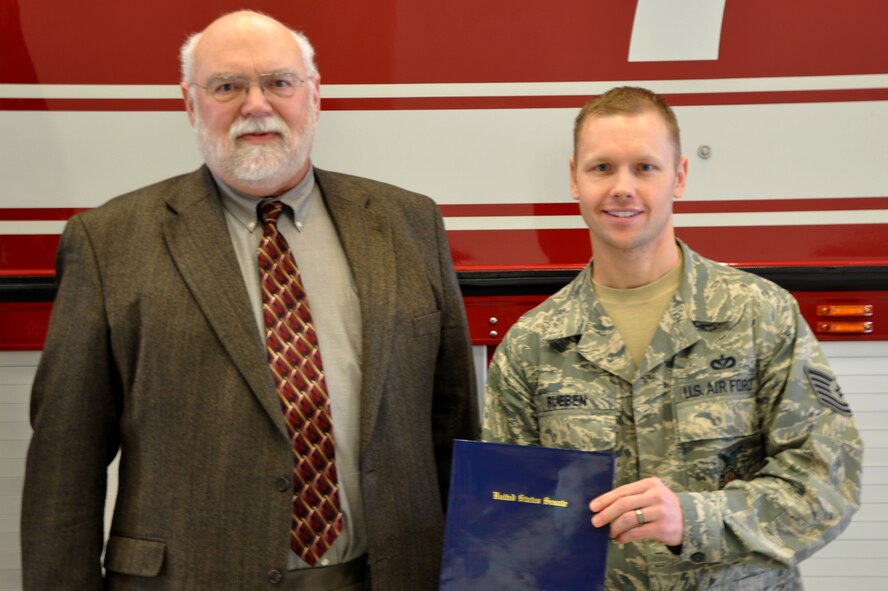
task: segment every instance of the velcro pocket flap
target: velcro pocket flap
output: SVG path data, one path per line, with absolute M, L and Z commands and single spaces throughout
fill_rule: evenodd
M 759 430 L 757 423 L 756 404 L 755 399 L 750 397 L 715 397 L 711 398 L 677 403 L 677 422 L 680 440 L 685 443 L 689 442 L 719 439 L 730 439 L 758 434 Z

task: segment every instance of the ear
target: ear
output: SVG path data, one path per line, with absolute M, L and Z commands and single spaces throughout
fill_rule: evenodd
M 189 90 L 188 83 L 182 82 L 180 86 L 189 120 L 191 125 L 194 126 L 195 120 L 195 108 L 193 95 Z
M 312 77 L 311 82 L 313 89 L 313 95 L 312 99 L 314 108 L 315 117 L 316 121 L 319 118 L 321 106 L 320 101 L 320 74 L 316 74 Z
M 576 165 L 574 156 L 569 157 L 570 179 L 570 184 L 571 194 L 574 200 L 579 200 L 579 192 L 576 181 Z
M 677 200 L 681 198 L 685 189 L 686 185 L 688 170 L 688 158 L 683 155 L 676 169 L 676 177 L 673 200 Z

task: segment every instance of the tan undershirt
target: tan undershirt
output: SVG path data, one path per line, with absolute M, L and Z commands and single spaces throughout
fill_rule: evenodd
M 629 354 L 636 366 L 640 367 L 646 350 L 652 339 L 658 325 L 672 297 L 677 290 L 681 280 L 683 266 L 681 262 L 668 273 L 651 283 L 636 288 L 622 289 L 606 287 L 592 280 L 593 288 L 614 323 L 626 346 Z

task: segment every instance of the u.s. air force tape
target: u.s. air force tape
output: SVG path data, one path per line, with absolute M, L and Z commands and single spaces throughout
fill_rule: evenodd
M 851 416 L 851 409 L 845 400 L 837 382 L 834 376 L 806 366 L 805 370 L 812 387 L 817 394 L 821 402 L 836 412 L 845 415 Z

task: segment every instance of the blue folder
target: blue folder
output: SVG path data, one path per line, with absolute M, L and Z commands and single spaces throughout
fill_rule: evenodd
M 604 588 L 608 537 L 608 528 L 594 528 L 591 524 L 590 500 L 612 488 L 614 457 L 611 453 L 594 452 L 455 440 L 439 591 L 595 591 Z

